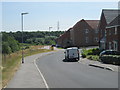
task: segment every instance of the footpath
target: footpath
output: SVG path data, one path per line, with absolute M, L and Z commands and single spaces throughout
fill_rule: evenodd
M 79 62 L 80 63 L 85 64 L 89 66 L 95 67 L 108 70 L 113 71 L 120 72 L 119 67 L 120 66 L 109 64 L 105 64 L 101 62 L 97 61 L 93 61 L 85 58 L 81 58 Z
M 54 51 L 50 52 L 42 53 L 30 56 L 23 58 L 25 59 L 25 63 L 23 64 L 21 64 L 21 65 L 18 71 L 17 71 L 12 79 L 5 88 L 47 88 L 47 86 L 46 86 L 43 78 L 42 75 L 39 74 L 41 74 L 40 71 L 39 71 L 36 69 L 37 67 L 35 63 L 35 60 L 40 57 L 43 56 L 56 52 Z

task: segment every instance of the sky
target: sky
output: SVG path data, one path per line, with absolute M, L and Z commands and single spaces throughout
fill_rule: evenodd
M 99 20 L 100 18 L 101 13 L 102 9 L 117 9 L 118 7 L 118 2 L 2 2 L 2 4 L 0 2 L 0 6 L 2 5 L 2 23 L 2 31 L 20 31 L 21 29 L 21 13 L 23 12 L 27 12 L 30 14 L 24 15 L 24 31 L 48 31 L 50 26 L 51 28 L 52 26 L 51 31 L 56 31 L 57 29 L 57 23 L 59 20 L 59 30 L 62 31 L 68 30 L 71 27 L 73 27 L 73 25 L 82 19 L 89 20 Z

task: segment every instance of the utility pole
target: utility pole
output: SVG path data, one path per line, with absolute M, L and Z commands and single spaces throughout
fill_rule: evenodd
M 49 27 L 49 37 L 50 35 L 50 34 L 52 27 Z
M 57 23 L 57 31 L 59 31 L 59 20 Z
M 52 27 L 49 27 L 49 33 L 50 31 Z
M 24 30 L 23 25 L 24 27 L 23 22 L 23 16 L 29 13 L 24 12 L 26 13 L 21 13 L 21 23 L 22 35 L 22 63 L 24 63 L 24 54 L 23 49 L 24 51 L 23 46 L 23 28 Z

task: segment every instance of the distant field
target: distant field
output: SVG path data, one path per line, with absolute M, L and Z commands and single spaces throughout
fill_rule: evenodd
M 2 55 L 3 56 L 2 61 L 2 67 L 0 69 L 2 69 L 2 87 L 4 87 L 13 76 L 18 69 L 21 63 L 22 51 L 18 51 L 9 55 L 4 56 Z M 31 46 L 27 49 L 24 50 L 24 57 L 27 56 L 28 56 L 39 53 L 48 52 L 52 50 L 48 49 L 41 49 L 45 46 L 41 46 L 37 45 L 39 46 Z

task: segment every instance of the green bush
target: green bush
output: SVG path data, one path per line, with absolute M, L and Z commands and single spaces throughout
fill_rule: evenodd
M 116 64 L 120 65 L 120 55 L 102 55 L 104 56 L 100 57 L 100 59 L 103 63 Z
M 31 47 L 27 46 L 26 45 L 25 49 L 29 49 Z
M 81 54 L 83 58 L 87 58 L 86 57 L 88 53 L 86 49 L 82 49 L 82 50 Z
M 95 48 L 87 50 L 85 48 L 83 49 L 82 50 L 81 54 L 83 58 L 87 58 L 91 60 L 99 61 L 99 55 L 101 51 L 97 48 Z

